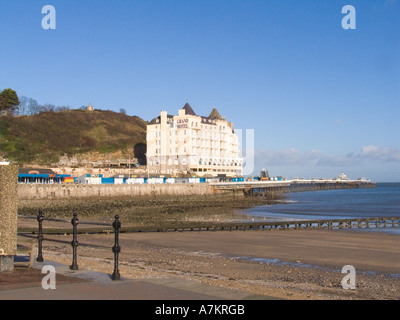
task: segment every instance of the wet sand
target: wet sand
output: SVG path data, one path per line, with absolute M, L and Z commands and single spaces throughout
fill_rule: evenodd
M 317 300 L 366 299 L 392 300 L 400 298 L 400 278 L 394 274 L 400 274 L 399 236 L 374 232 L 360 231 L 325 230 L 287 230 L 283 231 L 223 231 L 148 233 L 129 233 L 120 235 L 120 272 L 123 277 L 139 279 L 161 279 L 178 277 L 195 280 L 220 287 L 241 291 L 258 298 L 263 296 L 284 299 Z M 80 267 L 111 274 L 113 270 L 113 254 L 111 249 L 114 243 L 114 234 L 107 235 L 79 235 L 80 242 L 78 263 Z M 70 236 L 48 236 L 44 249 L 46 258 L 63 263 L 71 263 L 71 255 Z M 343 289 L 341 282 L 344 276 L 341 272 L 344 265 L 353 265 L 356 270 L 356 290 Z

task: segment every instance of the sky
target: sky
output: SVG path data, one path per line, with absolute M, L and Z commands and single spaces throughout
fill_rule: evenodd
M 77 108 L 90 103 L 97 109 L 118 111 L 123 107 L 129 115 L 135 115 L 149 121 L 164 110 L 173 115 L 188 102 L 198 115 L 208 115 L 214 107 L 243 134 L 248 130 L 254 131 L 254 176 L 264 167 L 272 176 L 297 177 L 336 177 L 342 172 L 355 179 L 365 177 L 377 182 L 400 181 L 400 0 L 284 0 L 45 0 L 0 0 L 0 89 L 13 88 L 19 95 L 36 99 L 40 103 Z M 56 12 L 56 29 L 43 29 L 42 23 L 48 12 L 41 13 L 44 5 L 52 5 Z M 342 22 L 349 12 L 341 13 L 346 4 L 355 8 L 355 29 L 343 29 Z M 245 158 L 252 154 L 242 143 L 242 154 Z

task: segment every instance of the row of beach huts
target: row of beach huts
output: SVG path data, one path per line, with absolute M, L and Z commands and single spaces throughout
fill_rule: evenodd
M 143 175 L 118 175 L 111 177 L 105 177 L 101 174 L 91 175 L 93 174 L 88 174 L 81 176 L 75 177 L 68 174 L 58 174 L 50 169 L 19 169 L 18 182 L 22 184 L 163 184 L 186 183 L 199 183 L 227 181 L 237 182 L 244 181 L 244 177 L 236 177 L 232 178 L 222 177 L 211 177 L 207 178 L 199 177 L 164 177 L 160 176 L 156 177 L 147 177 Z

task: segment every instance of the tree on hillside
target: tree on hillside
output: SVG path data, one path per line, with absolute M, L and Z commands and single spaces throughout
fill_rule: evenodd
M 20 102 L 18 108 L 18 115 L 27 115 L 28 111 L 28 106 L 29 98 L 25 96 L 20 96 L 19 99 Z
M 0 94 L 0 113 L 4 115 L 6 115 L 10 112 L 12 112 L 17 109 L 20 103 L 17 95 L 15 91 L 9 88 L 8 89 L 4 89 Z
M 25 96 L 20 96 L 19 99 L 20 102 L 18 106 L 18 115 L 33 115 L 38 114 L 41 112 L 54 112 L 67 111 L 71 109 L 71 107 L 69 106 L 56 106 L 52 104 L 48 104 L 40 105 L 39 104 L 35 99 L 29 98 Z

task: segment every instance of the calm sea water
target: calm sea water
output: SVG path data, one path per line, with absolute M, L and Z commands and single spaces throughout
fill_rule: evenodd
M 291 193 L 287 199 L 288 203 L 266 206 L 261 206 L 245 210 L 245 213 L 253 217 L 254 220 L 273 221 L 323 219 L 329 219 L 379 217 L 400 217 L 400 183 L 377 183 L 376 188 L 364 189 L 347 189 L 316 191 L 310 192 Z
M 384 217 L 400 217 L 400 183 L 377 183 L 376 188 L 368 189 L 347 189 L 292 193 L 288 197 L 288 203 L 265 206 L 261 206 L 245 210 L 246 214 L 256 221 L 276 221 L 311 220 L 351 218 Z M 268 259 L 249 257 L 242 257 L 254 261 L 282 265 L 286 264 L 310 268 L 315 266 L 299 263 L 291 263 L 272 258 Z M 390 228 L 348 229 L 354 232 L 381 232 L 395 234 L 400 236 L 400 228 Z M 393 276 L 400 278 L 400 274 L 393 274 Z

